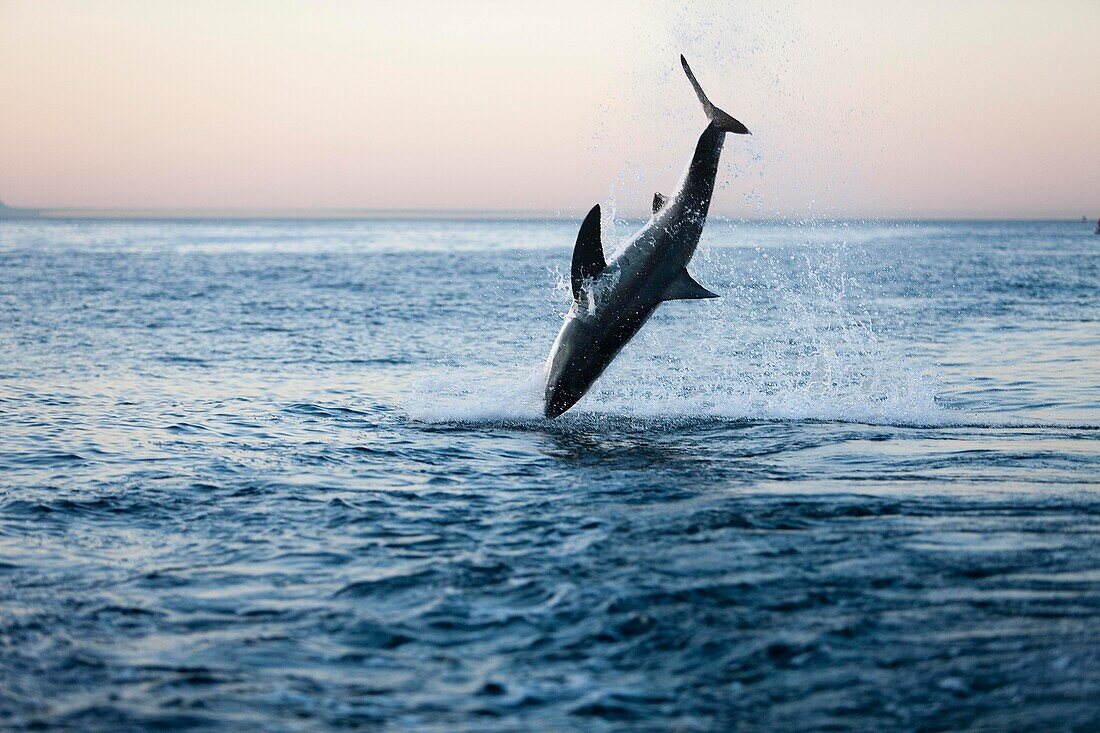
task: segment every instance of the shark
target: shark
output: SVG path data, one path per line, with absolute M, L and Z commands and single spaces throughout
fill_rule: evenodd
M 578 402 L 663 301 L 692 300 L 720 297 L 695 281 L 686 268 L 695 252 L 707 218 L 726 134 L 751 134 L 743 124 L 711 103 L 684 57 L 679 57 L 684 71 L 709 121 L 699 138 L 693 155 L 672 196 L 654 194 L 650 218 L 610 262 L 606 260 L 601 235 L 601 205 L 593 206 L 581 224 L 572 257 L 570 279 L 573 301 L 547 358 L 544 403 L 544 416 L 555 419 Z

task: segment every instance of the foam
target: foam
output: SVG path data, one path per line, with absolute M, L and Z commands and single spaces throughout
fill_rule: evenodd
M 492 376 L 469 370 L 459 370 L 415 381 L 403 395 L 400 406 L 412 420 L 425 423 L 508 423 L 543 419 L 542 397 L 545 374 L 543 366 L 520 373 Z
M 820 383 L 765 392 L 743 382 L 722 390 L 713 382 L 690 389 L 673 387 L 668 383 L 644 385 L 636 381 L 597 386 L 559 421 L 565 424 L 580 422 L 613 425 L 625 420 L 668 427 L 709 422 L 752 422 L 756 423 L 823 422 L 911 428 L 1055 429 L 1091 431 L 1100 429 L 1100 424 L 1042 419 L 1004 412 L 984 413 L 949 408 L 937 403 L 934 392 L 928 391 L 929 383 L 920 379 L 910 383 L 894 383 L 899 389 L 886 397 L 872 390 L 830 388 Z M 414 382 L 399 404 L 410 421 L 438 425 L 504 425 L 551 424 L 543 415 L 542 392 L 545 375 L 540 367 L 527 370 L 526 377 L 490 377 L 479 371 L 460 369 Z
M 876 323 L 875 298 L 848 274 L 856 254 L 842 243 L 735 252 L 703 248 L 692 267 L 701 281 L 716 288 L 724 297 L 705 303 L 672 303 L 662 306 L 572 412 L 651 419 L 820 420 L 906 425 L 939 425 L 973 423 L 972 416 L 960 415 L 937 403 L 938 382 L 919 357 L 907 352 L 904 323 L 893 336 Z M 468 369 L 452 370 L 415 383 L 401 405 L 412 419 L 427 422 L 523 421 L 542 417 L 543 368 L 518 364 L 503 373 L 471 365 Z M 555 296 L 569 299 L 560 282 L 554 288 Z M 551 332 L 537 336 L 549 345 Z M 731 231 L 719 226 L 719 237 Z
M 690 267 L 697 279 L 723 296 L 703 303 L 663 304 L 582 400 L 565 415 L 664 421 L 730 420 L 735 421 L 824 421 L 912 427 L 1095 428 L 1001 409 L 992 412 L 990 400 L 974 389 L 963 399 L 954 398 L 934 361 L 935 346 L 923 342 L 907 311 L 882 294 L 878 279 L 891 277 L 873 249 L 848 244 L 842 231 L 829 229 L 827 243 L 796 229 L 785 232 L 786 246 L 759 245 L 748 249 L 702 246 Z M 525 362 L 502 368 L 474 364 L 437 373 L 414 384 L 399 405 L 412 420 L 431 423 L 525 422 L 542 419 L 543 370 L 529 353 Z M 719 244 L 744 235 L 743 228 L 722 222 L 712 229 Z M 552 343 L 552 325 L 544 332 L 530 333 L 532 345 Z M 571 296 L 560 276 L 552 292 L 565 305 Z

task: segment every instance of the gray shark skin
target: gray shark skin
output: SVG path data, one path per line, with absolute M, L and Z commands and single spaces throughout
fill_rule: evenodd
M 624 346 L 645 323 L 660 303 L 667 300 L 686 300 L 719 297 L 698 284 L 685 270 L 698 244 L 706 220 L 726 133 L 749 134 L 748 128 L 709 102 L 683 56 L 680 61 L 709 119 L 676 192 L 668 199 L 659 193 L 654 196 L 652 217 L 614 260 L 605 263 L 600 232 L 600 205 L 594 206 L 582 223 L 572 258 L 571 283 L 574 300 L 548 357 L 544 412 L 547 418 L 556 418 L 575 404 L 587 391 Z

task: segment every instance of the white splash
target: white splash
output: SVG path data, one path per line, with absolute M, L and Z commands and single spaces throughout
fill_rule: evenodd
M 520 422 L 543 418 L 543 391 L 546 379 L 544 366 L 499 376 L 491 376 L 481 372 L 475 374 L 458 371 L 419 380 L 413 383 L 403 396 L 401 406 L 413 421 L 428 423 Z
M 966 418 L 936 404 L 937 382 L 907 349 L 904 340 L 881 337 L 863 291 L 845 274 L 844 263 L 853 255 L 833 247 L 805 247 L 776 254 L 766 250 L 710 253 L 693 266 L 702 281 L 714 286 L 725 296 L 716 302 L 664 304 L 573 411 L 645 418 L 768 420 L 819 420 L 912 425 L 953 424 Z M 517 365 L 511 377 L 473 368 L 449 373 L 416 383 L 402 406 L 413 420 L 432 422 L 524 421 L 541 418 L 545 368 Z

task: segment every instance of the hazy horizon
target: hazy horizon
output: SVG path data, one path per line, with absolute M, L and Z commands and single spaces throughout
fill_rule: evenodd
M 923 8 L 900 3 L 661 4 L 487 3 L 459 6 L 415 0 L 406 4 L 199 2 L 183 6 L 125 1 L 87 3 L 0 1 L 0 199 L 9 206 L 51 210 L 304 212 L 317 211 L 555 212 L 566 218 L 604 201 L 620 214 L 642 213 L 655 190 L 671 191 L 705 121 L 678 65 L 678 53 L 687 55 L 711 99 L 746 123 L 754 136 L 728 138 L 714 214 L 750 218 L 1095 218 L 1100 210 L 1100 55 L 1100 2 L 935 4 Z
M 432 220 L 581 221 L 587 210 L 485 209 L 203 209 L 196 208 L 54 207 L 36 208 L 7 206 L 8 213 L 0 212 L 0 219 L 70 220 L 203 220 L 210 221 L 315 220 Z M 830 222 L 884 222 L 1051 221 L 1083 221 L 1093 225 L 1095 218 L 1087 213 L 1079 215 L 1065 213 L 1049 215 L 1014 216 L 974 213 L 894 215 L 868 215 L 811 213 L 807 215 L 770 215 L 747 212 L 712 212 L 708 219 L 716 221 L 779 222 L 789 223 L 826 224 Z M 621 221 L 644 221 L 650 214 L 640 209 L 618 209 L 614 216 Z

